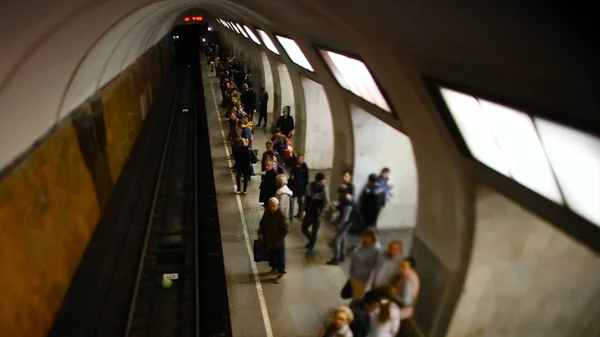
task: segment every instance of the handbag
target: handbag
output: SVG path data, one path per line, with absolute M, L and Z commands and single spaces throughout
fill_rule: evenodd
M 342 299 L 348 299 L 352 298 L 353 294 L 352 293 L 352 287 L 350 279 L 349 278 L 342 289 L 340 294 Z
M 262 240 L 258 239 L 255 239 L 253 243 L 254 262 L 259 262 L 268 261 L 267 257 L 265 244 Z

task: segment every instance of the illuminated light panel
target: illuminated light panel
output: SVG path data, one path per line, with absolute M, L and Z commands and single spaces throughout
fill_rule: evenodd
M 280 36 L 276 36 L 276 37 L 292 61 L 298 65 L 310 71 L 315 71 L 300 48 L 294 40 L 284 37 Z
M 236 25 L 238 29 L 245 38 L 248 38 L 248 36 L 246 32 L 244 30 L 240 24 L 236 23 Z
M 260 37 L 264 43 L 267 48 L 268 49 L 272 52 L 278 55 L 280 54 L 277 48 L 266 32 L 263 31 L 259 29 L 257 29 L 257 31 Z
M 539 118 L 533 118 L 542 143 L 568 207 L 573 211 L 594 224 L 600 226 L 600 138 L 594 136 L 572 128 Z
M 449 111 L 453 118 L 466 144 L 474 158 L 485 165 L 506 176 L 511 177 L 508 168 L 498 145 L 494 140 L 492 131 L 486 119 L 482 113 L 476 98 L 450 89 L 441 88 L 440 91 Z
M 189 17 L 185 17 L 184 20 L 184 22 L 189 22 L 190 20 L 190 18 Z
M 339 84 L 347 90 L 388 112 L 392 112 L 390 108 L 368 68 L 362 61 L 329 51 L 320 51 Z
M 259 45 L 261 45 L 261 43 L 257 36 L 254 33 L 248 26 L 244 25 L 243 27 L 246 31 L 250 37 L 252 41 Z
M 479 105 L 484 118 L 487 118 L 495 139 L 501 151 L 513 179 L 519 183 L 547 198 L 559 204 L 564 204 L 559 188 L 539 138 L 533 121 L 529 115 L 505 106 L 484 100 L 479 98 Z
M 233 29 L 236 33 L 241 34 L 237 27 L 236 28 L 236 24 L 231 22 L 230 23 Z

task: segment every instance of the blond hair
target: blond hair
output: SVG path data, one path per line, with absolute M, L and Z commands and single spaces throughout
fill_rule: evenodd
M 350 323 L 354 320 L 354 316 L 352 311 L 349 307 L 345 306 L 342 306 L 335 308 L 333 312 L 333 316 L 335 317 L 338 313 L 342 313 L 346 315 L 348 322 L 349 323 Z
M 287 184 L 288 182 L 288 181 L 287 177 L 283 174 L 278 174 L 276 178 L 276 185 L 277 189 L 281 188 Z

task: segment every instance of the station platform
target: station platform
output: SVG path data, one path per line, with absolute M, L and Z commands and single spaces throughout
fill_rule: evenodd
M 227 122 L 224 118 L 224 109 L 217 107 L 220 101 L 219 80 L 207 71 L 202 71 L 215 181 L 216 186 L 224 261 L 233 336 L 238 337 L 315 337 L 334 307 L 349 302 L 340 298 L 340 291 L 347 279 L 348 262 L 339 266 L 331 266 L 324 264 L 333 254 L 326 242 L 334 235 L 331 226 L 321 226 L 314 257 L 306 258 L 304 252 L 305 238 L 300 231 L 301 221 L 296 219 L 290 223 L 290 231 L 286 243 L 286 256 L 287 274 L 278 284 L 274 284 L 274 276 L 268 276 L 269 267 L 265 262 L 254 263 L 252 253 L 251 243 L 257 236 L 258 224 L 264 209 L 258 202 L 260 177 L 255 175 L 250 183 L 246 195 L 235 195 L 235 183 L 230 168 L 232 164 L 229 158 L 230 145 L 226 140 Z M 381 244 L 386 245 L 392 239 L 403 240 L 405 253 L 409 252 L 413 230 L 381 230 L 379 237 Z M 271 136 L 269 128 L 254 130 L 254 147 L 259 150 L 259 158 L 264 150 L 264 144 Z M 353 237 L 350 243 L 359 242 L 359 237 Z M 311 180 L 318 171 L 310 170 Z M 269 124 L 273 121 L 272 116 L 268 116 Z M 328 177 L 329 171 L 322 171 Z

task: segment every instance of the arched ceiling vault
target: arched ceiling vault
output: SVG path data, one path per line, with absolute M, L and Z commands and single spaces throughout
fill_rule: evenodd
M 140 0 L 84 1 L 64 0 L 53 7 L 39 6 L 36 17 L 43 17 L 42 22 L 33 21 L 28 25 L 18 25 L 19 20 L 27 17 L 26 9 L 17 6 L 10 12 L 2 10 L 3 28 L 10 22 L 14 25 L 1 32 L 14 33 L 0 35 L 0 45 L 9 47 L 6 53 L 1 54 L 0 81 L 0 168 L 4 167 L 22 153 L 75 108 L 131 64 L 143 53 L 169 32 L 178 15 L 190 8 L 202 8 L 216 15 L 231 17 L 239 21 L 240 17 L 267 27 L 272 25 L 268 19 L 251 10 L 230 1 L 204 0 L 172 0 L 153 2 Z M 14 36 L 22 37 L 15 42 Z M 23 31 L 15 31 L 16 26 Z
M 109 81 L 167 33 L 180 13 L 190 8 L 200 8 L 219 17 L 361 55 L 370 63 L 376 75 L 391 64 L 378 65 L 381 53 L 389 54 L 387 59 L 404 58 L 417 73 L 442 79 L 456 81 L 468 87 L 500 93 L 508 98 L 558 110 L 580 120 L 589 121 L 590 112 L 597 111 L 598 99 L 588 93 L 598 86 L 593 73 L 585 69 L 584 53 L 568 41 L 574 34 L 551 29 L 533 14 L 516 5 L 498 6 L 502 2 L 473 5 L 393 1 L 386 0 L 358 1 L 277 0 L 59 0 L 55 1 L 35 0 L 22 1 L 8 0 L 0 6 L 0 169 L 8 164 L 92 93 Z M 394 83 L 385 83 L 386 89 Z

